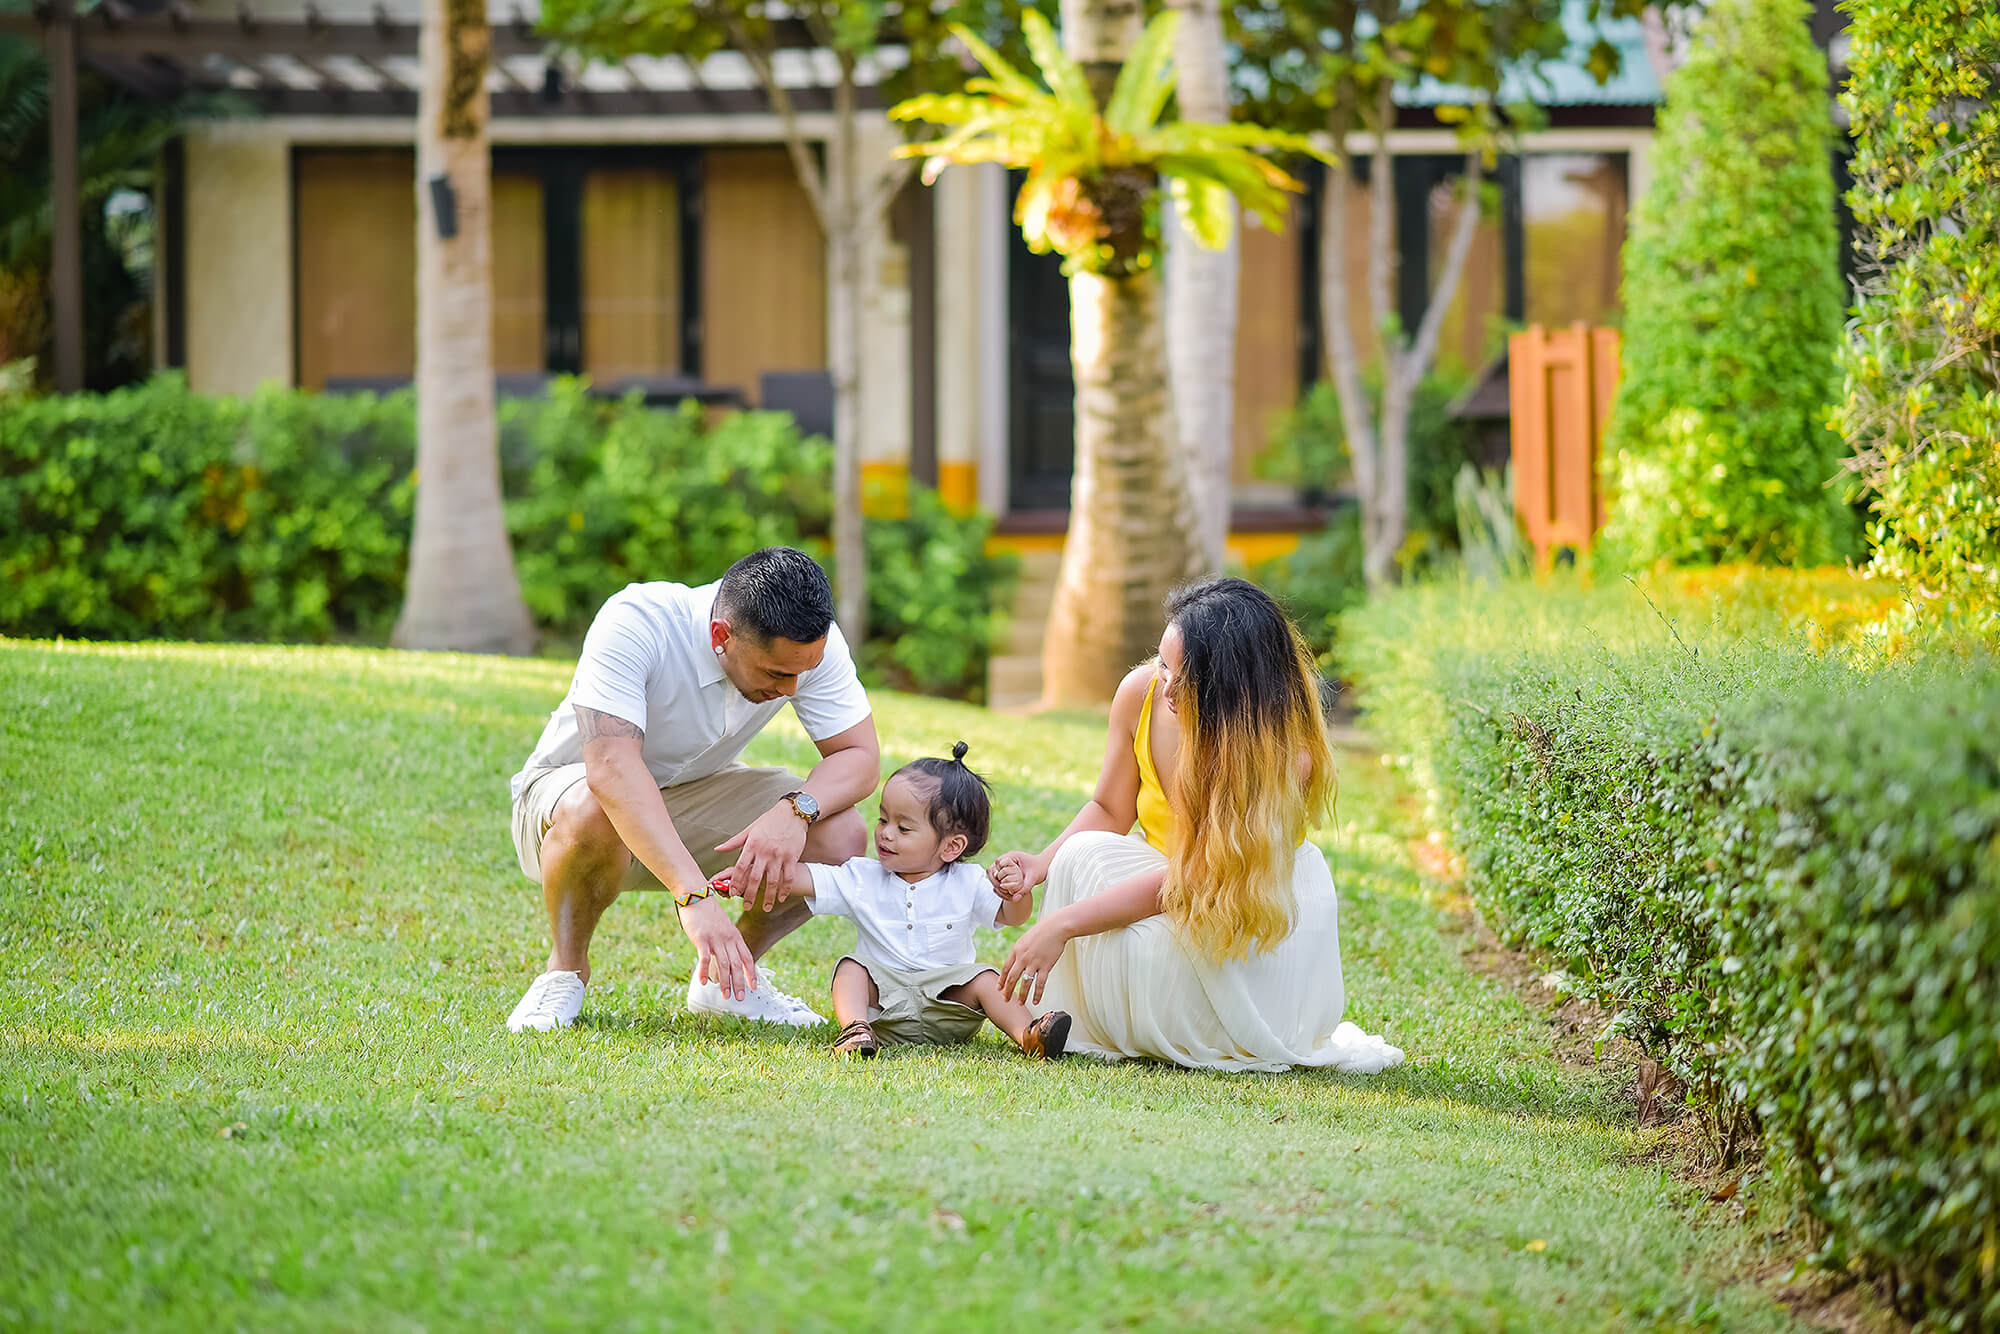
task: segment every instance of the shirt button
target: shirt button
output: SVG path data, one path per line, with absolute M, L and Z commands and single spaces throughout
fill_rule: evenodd
M 913 931 L 914 927 L 914 923 L 910 923 L 906 928 Z

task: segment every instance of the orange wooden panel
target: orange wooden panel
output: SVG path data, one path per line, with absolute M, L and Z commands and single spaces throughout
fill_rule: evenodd
M 711 383 L 739 387 L 754 406 L 763 371 L 818 370 L 826 367 L 826 247 L 807 197 L 783 148 L 751 147 L 706 150 L 703 165 L 702 260 L 702 377 Z
M 1580 324 L 1549 334 L 1548 363 L 1550 470 L 1552 500 L 1550 534 L 1554 544 L 1587 548 L 1594 528 L 1594 450 L 1595 401 L 1590 375 L 1590 341 L 1586 327 Z
M 680 371 L 681 267 L 679 191 L 673 174 L 656 168 L 594 170 L 585 177 L 581 213 L 582 257 L 582 361 L 584 373 L 596 378 L 671 373 Z
M 1539 548 L 1543 542 L 1550 511 L 1547 436 L 1542 360 L 1543 330 L 1538 326 L 1509 337 L 1509 384 L 1512 464 L 1514 475 L 1516 509 L 1531 540 Z
M 1236 481 L 1249 481 L 1255 456 L 1267 445 L 1274 421 L 1296 404 L 1299 396 L 1299 323 L 1301 315 L 1301 240 L 1296 229 L 1297 209 L 1284 233 L 1271 231 L 1246 214 L 1240 230 L 1238 282 L 1238 320 L 1234 364 L 1235 386 L 1232 474 Z
M 491 181 L 494 364 L 497 373 L 537 373 L 546 369 L 546 265 L 543 187 L 538 177 L 496 173 Z
M 1552 332 L 1538 325 L 1509 339 L 1509 385 L 1516 506 L 1541 568 L 1546 568 L 1556 550 L 1567 546 L 1586 556 L 1603 521 L 1604 506 L 1597 474 L 1600 440 L 1619 377 L 1617 331 L 1590 328 L 1580 323 Z
M 408 376 L 414 374 L 416 331 L 416 195 L 414 154 L 407 149 L 301 151 L 296 164 L 296 251 L 298 306 L 298 384 L 316 390 L 334 376 Z
M 1595 409 L 1592 456 L 1592 478 L 1597 486 L 1593 526 L 1601 529 L 1605 521 L 1607 497 L 1604 493 L 1601 473 L 1602 443 L 1608 428 L 1622 371 L 1620 332 L 1614 328 L 1597 328 L 1592 330 L 1593 386 L 1595 397 Z

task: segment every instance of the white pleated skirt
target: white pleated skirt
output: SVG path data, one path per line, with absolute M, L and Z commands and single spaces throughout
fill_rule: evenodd
M 1149 1057 L 1196 1069 L 1276 1071 L 1307 1065 L 1370 1075 L 1402 1063 L 1403 1051 L 1343 1020 L 1344 992 L 1338 937 L 1337 892 L 1322 852 L 1310 843 L 1299 847 L 1292 867 L 1296 918 L 1291 934 L 1275 947 L 1235 961 L 1213 962 L 1186 945 L 1165 915 L 1069 942 L 1036 1011 L 1059 1009 L 1073 1015 L 1069 1049 L 1108 1058 Z M 1078 902 L 1140 872 L 1164 867 L 1167 859 L 1140 836 L 1085 832 L 1066 841 L 1051 867 L 1043 905 L 1044 914 Z

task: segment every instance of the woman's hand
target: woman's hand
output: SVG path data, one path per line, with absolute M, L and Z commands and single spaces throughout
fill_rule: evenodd
M 988 870 L 989 878 L 995 890 L 1003 899 L 1014 900 L 1024 897 L 1045 881 L 1048 873 L 1048 866 L 1040 857 L 1021 851 L 1004 853 L 992 863 Z
M 1028 929 L 1012 948 L 1001 972 L 1002 993 L 1010 999 L 1040 1003 L 1050 973 L 1060 960 L 1069 939 L 1068 935 L 1053 919 L 1045 919 Z

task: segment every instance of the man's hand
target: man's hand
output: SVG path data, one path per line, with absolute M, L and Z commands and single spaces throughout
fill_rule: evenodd
M 771 911 L 784 896 L 785 888 L 802 858 L 808 827 L 787 801 L 782 801 L 737 836 L 718 846 L 718 852 L 740 850 L 739 860 L 731 870 L 731 886 L 749 908 L 757 907 L 760 888 L 762 892 L 762 910 Z
M 729 999 L 739 999 L 757 986 L 755 964 L 739 930 L 718 898 L 709 896 L 694 901 L 679 911 L 680 924 L 697 949 L 696 979 L 702 982 L 714 981 Z
M 1047 868 L 1038 857 L 1028 853 L 1017 851 L 1003 854 L 989 866 L 988 875 L 996 893 L 1005 900 L 1016 900 L 1030 895 L 1034 888 L 1046 880 Z

